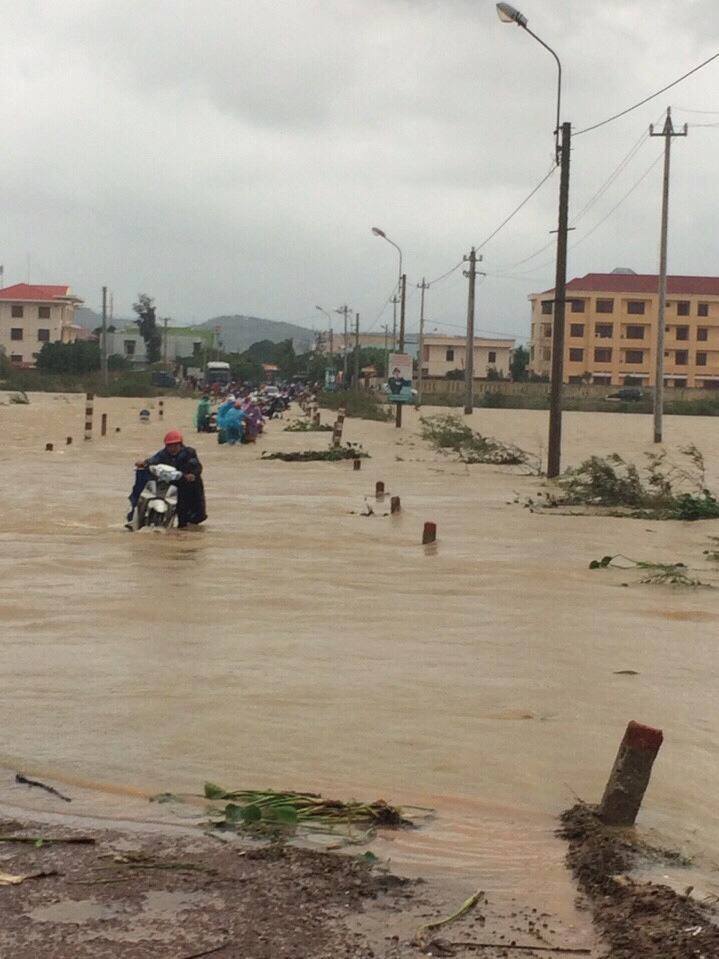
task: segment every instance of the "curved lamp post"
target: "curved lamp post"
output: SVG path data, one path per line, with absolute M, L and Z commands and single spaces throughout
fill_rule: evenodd
M 560 167 L 559 213 L 557 235 L 557 250 L 553 313 L 551 379 L 550 386 L 550 406 L 547 475 L 550 479 L 559 475 L 561 459 L 562 396 L 564 357 L 564 337 L 565 321 L 570 157 L 571 123 L 560 123 L 562 69 L 560 59 L 552 48 L 528 28 L 528 19 L 510 4 L 502 2 L 496 4 L 498 16 L 504 23 L 515 23 L 531 36 L 552 55 L 558 67 L 557 110 L 555 133 L 555 158 Z
M 333 341 L 332 318 L 329 312 L 322 307 L 318 305 L 314 308 L 323 313 L 326 317 L 328 321 L 328 326 L 329 338 L 328 351 L 331 358 L 333 351 Z
M 399 342 L 397 345 L 393 344 L 400 352 L 404 352 L 405 320 L 406 290 L 406 277 L 403 273 L 402 266 L 403 260 L 402 251 L 398 244 L 389 238 L 384 231 L 377 227 L 371 227 L 372 233 L 376 236 L 382 238 L 395 247 L 399 254 L 399 280 L 400 302 L 400 317 Z M 396 427 L 401 427 L 402 421 L 402 404 L 396 403 Z

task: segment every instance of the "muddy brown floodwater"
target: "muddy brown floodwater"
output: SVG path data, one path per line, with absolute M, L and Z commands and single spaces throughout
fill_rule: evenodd
M 346 420 L 345 439 L 362 442 L 371 456 L 356 473 L 350 464 L 262 462 L 260 450 L 322 447 L 328 434 L 285 434 L 275 421 L 257 446 L 229 448 L 191 432 L 193 401 L 167 399 L 164 422 L 139 423 L 140 400 L 98 399 L 93 442 L 82 442 L 84 396 L 32 394 L 30 406 L 0 405 L 4 497 L 0 521 L 2 722 L 0 726 L 0 763 L 73 781 L 195 792 L 206 778 L 228 785 L 296 788 L 438 805 L 442 814 L 435 829 L 396 840 L 392 855 L 422 868 L 493 861 L 535 884 L 555 815 L 579 797 L 598 800 L 628 719 L 663 727 L 666 736 L 640 822 L 656 844 L 676 846 L 698 858 L 705 891 L 719 893 L 719 790 L 717 686 L 719 591 L 638 585 L 634 573 L 588 570 L 589 561 L 608 553 L 711 568 L 703 553 L 719 522 L 687 523 L 533 514 L 512 501 L 537 489 L 538 481 L 504 468 L 460 465 L 431 452 L 417 437 L 417 414 L 407 410 L 402 432 L 390 424 Z M 204 462 L 210 521 L 198 532 L 129 534 L 121 527 L 135 457 L 156 450 L 169 426 L 182 427 Z M 570 414 L 565 417 L 565 463 L 612 450 L 637 458 L 650 447 L 651 423 L 646 415 Z M 474 413 L 473 426 L 536 452 L 546 439 L 545 412 L 488 410 Z M 705 453 L 711 482 L 719 485 L 719 424 L 713 418 L 666 418 L 668 448 L 692 441 Z M 379 479 L 403 502 L 399 516 L 358 516 Z M 424 520 L 437 521 L 440 541 L 433 550 L 419 546 Z M 101 412 L 109 414 L 109 436 L 98 436 Z

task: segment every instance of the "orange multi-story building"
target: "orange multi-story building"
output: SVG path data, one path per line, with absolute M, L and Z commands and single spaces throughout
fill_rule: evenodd
M 608 274 L 591 273 L 567 283 L 565 322 L 564 383 L 590 382 L 606 384 L 652 386 L 655 380 L 656 348 L 658 313 L 658 276 L 617 271 Z M 719 277 L 687 276 L 668 276 L 667 284 L 666 330 L 664 356 L 665 384 L 669 386 L 719 388 Z M 532 311 L 530 369 L 537 374 L 549 374 L 551 367 L 553 318 L 553 290 L 531 295 Z

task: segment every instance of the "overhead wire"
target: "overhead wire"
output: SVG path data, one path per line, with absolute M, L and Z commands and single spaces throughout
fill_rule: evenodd
M 608 124 L 620 118 L 637 109 L 658 96 L 677 85 L 719 57 L 719 52 L 717 52 L 675 80 L 629 107 L 603 120 L 573 133 L 572 136 L 576 137 L 595 130 Z

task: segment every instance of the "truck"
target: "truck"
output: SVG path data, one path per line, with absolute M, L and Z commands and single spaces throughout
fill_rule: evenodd
M 210 387 L 216 384 L 223 386 L 229 385 L 231 378 L 230 365 L 226 362 L 217 361 L 207 362 L 205 370 L 204 379 L 205 387 Z

